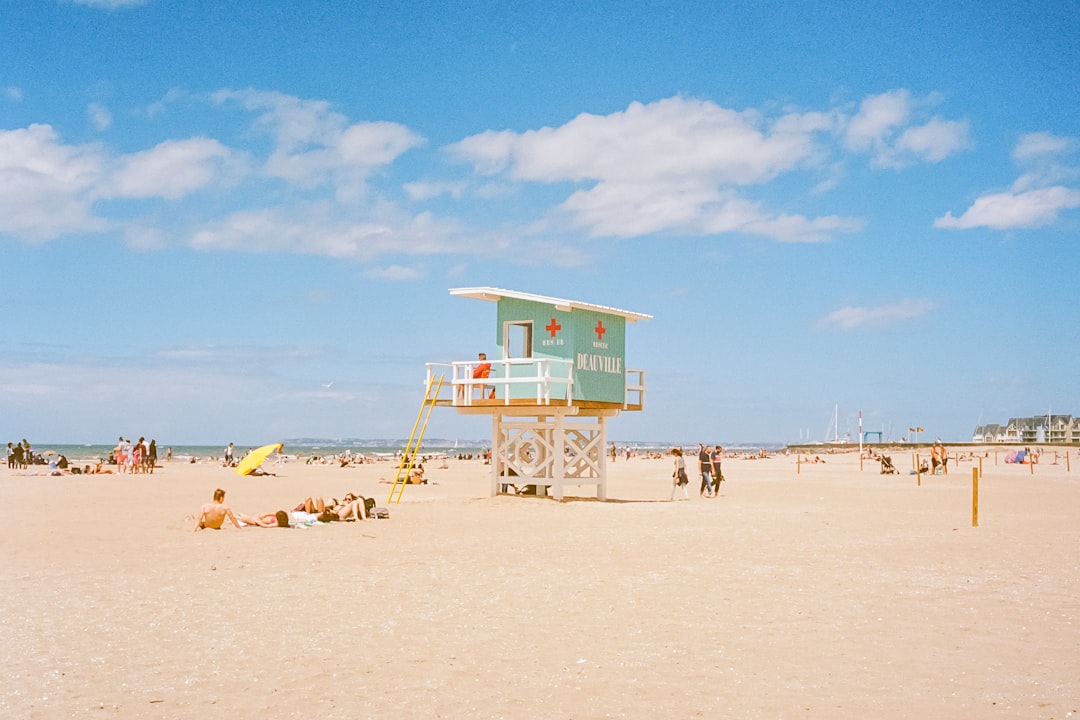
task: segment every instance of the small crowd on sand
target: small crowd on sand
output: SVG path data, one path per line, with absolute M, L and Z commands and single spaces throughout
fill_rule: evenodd
M 723 447 L 719 445 L 698 444 L 698 468 L 701 479 L 699 495 L 704 498 L 715 498 L 718 494 L 720 484 L 725 480 L 722 470 Z M 676 491 L 681 488 L 683 495 L 682 499 L 689 500 L 688 489 L 689 479 L 686 469 L 686 461 L 683 449 L 679 447 L 671 448 L 670 454 L 674 457 L 673 483 L 670 500 L 674 500 Z
M 152 439 L 148 442 L 145 437 L 140 437 L 136 443 L 132 443 L 129 439 L 119 436 L 117 445 L 113 448 L 113 459 L 119 473 L 126 474 L 153 473 L 157 465 L 157 447 L 156 440 Z
M 307 497 L 291 510 L 283 510 L 248 515 L 234 510 L 225 504 L 225 490 L 219 488 L 214 491 L 212 501 L 203 505 L 195 520 L 193 530 L 221 529 L 227 519 L 237 528 L 252 527 L 304 527 L 322 523 L 362 521 L 368 519 L 388 517 L 386 509 L 375 507 L 374 500 L 352 493 L 346 494 L 340 501 L 336 498 Z
M 44 456 L 36 453 L 27 439 L 23 438 L 19 443 L 7 442 L 7 463 L 9 469 L 25 469 L 32 465 L 38 464 L 45 465 L 49 462 Z

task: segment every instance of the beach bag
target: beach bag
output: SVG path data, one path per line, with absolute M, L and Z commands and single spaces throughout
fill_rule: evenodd
M 371 511 L 371 516 L 380 519 L 388 519 L 390 515 L 388 509 L 383 507 L 374 507 Z
M 372 517 L 373 510 L 375 509 L 375 500 L 372 498 L 364 498 L 365 517 L 370 518 Z

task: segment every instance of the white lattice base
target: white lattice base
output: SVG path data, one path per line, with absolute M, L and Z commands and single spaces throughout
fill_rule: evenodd
M 606 421 L 608 413 L 582 416 L 574 414 L 573 407 L 563 411 L 555 410 L 551 415 L 531 416 L 493 414 L 492 496 L 505 491 L 509 485 L 520 487 L 536 485 L 538 492 L 545 488 L 556 499 L 563 499 L 565 485 L 595 485 L 597 498 L 606 500 Z

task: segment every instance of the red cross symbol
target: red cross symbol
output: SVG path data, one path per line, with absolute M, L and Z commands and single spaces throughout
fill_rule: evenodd
M 556 335 L 557 331 L 561 330 L 562 326 L 558 324 L 556 318 L 552 318 L 550 324 L 544 327 L 549 332 L 551 337 L 554 338 Z
M 594 329 L 597 335 L 598 341 L 603 341 L 603 336 L 607 331 L 607 329 L 603 327 L 602 320 L 598 321 L 597 325 Z

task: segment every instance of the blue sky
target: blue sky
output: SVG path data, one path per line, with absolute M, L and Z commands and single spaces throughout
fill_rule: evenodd
M 646 409 L 611 421 L 612 438 L 770 442 L 825 439 L 838 406 L 840 432 L 855 432 L 860 409 L 866 428 L 899 438 L 914 424 L 947 440 L 968 440 L 975 424 L 1048 411 L 1080 414 L 1076 280 L 1080 262 L 1080 3 L 908 3 L 871 9 L 857 2 L 744 4 L 643 2 L 334 3 L 8 0 L 0 21 L 0 301 L 7 331 L 0 340 L 0 439 L 105 443 L 121 434 L 153 436 L 166 443 L 256 443 L 288 437 L 407 437 L 423 395 L 424 362 L 466 360 L 494 345 L 495 306 L 448 295 L 449 288 L 487 285 L 617 307 L 655 316 L 627 329 L 628 365 L 648 371 Z M 488 423 L 445 409 L 433 415 L 429 436 L 487 438 Z

